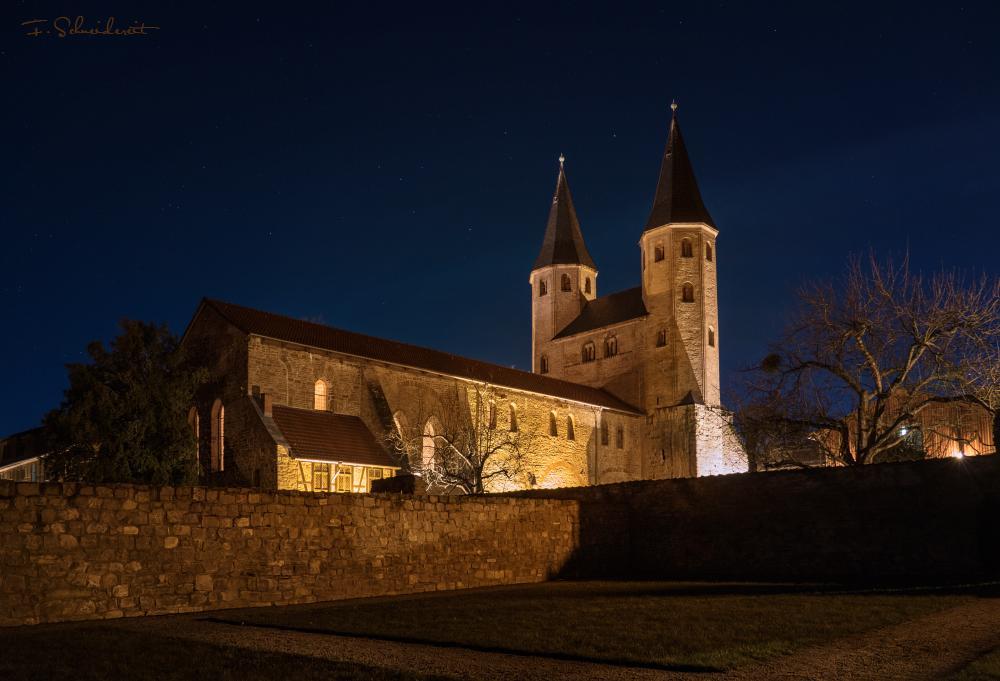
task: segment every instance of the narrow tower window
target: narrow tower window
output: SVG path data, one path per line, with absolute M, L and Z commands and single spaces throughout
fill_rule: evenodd
M 657 262 L 663 261 L 665 258 L 665 253 L 663 245 L 656 245 L 654 249 L 654 261 Z
M 585 292 L 586 294 L 590 294 L 592 290 L 591 287 L 591 281 L 589 277 L 588 276 L 585 280 Z
M 575 440 L 575 425 L 573 417 L 571 415 L 567 417 L 567 440 Z
M 327 410 L 328 406 L 327 397 L 328 392 L 326 382 L 322 379 L 315 381 L 314 388 L 314 410 Z
M 711 327 L 709 327 L 708 332 L 708 345 L 711 347 L 715 347 L 715 330 Z
M 510 426 L 509 428 L 510 432 L 518 432 L 517 410 L 516 405 L 512 403 L 510 406 Z
M 561 279 L 561 291 L 568 292 L 572 291 L 572 285 L 570 276 L 567 274 L 562 274 Z
M 710 262 L 713 261 L 713 245 L 706 243 L 706 260 Z
M 605 357 L 612 357 L 618 354 L 618 346 L 617 339 L 614 335 L 605 340 Z
M 602 445 L 607 446 L 609 443 L 609 430 L 607 422 L 602 422 L 601 427 L 601 433 L 600 437 Z
M 682 288 L 682 302 L 689 303 L 694 303 L 694 289 L 693 285 L 689 283 L 685 283 Z
M 594 342 L 589 342 L 583 345 L 582 352 L 582 363 L 591 362 L 595 360 L 596 356 L 596 350 Z
M 491 401 L 489 404 L 488 419 L 489 429 L 495 429 L 497 424 L 497 418 L 496 407 L 495 402 Z
M 549 370 L 549 366 L 547 356 L 541 355 L 539 363 L 539 370 L 541 374 L 547 374 Z
M 624 446 L 624 429 L 620 424 L 616 429 L 616 447 L 621 450 Z
M 692 243 L 690 239 L 686 238 L 681 241 L 681 256 L 687 258 L 693 257 L 693 252 Z
M 545 279 L 539 279 L 539 297 L 547 295 L 547 285 Z
M 554 437 L 558 435 L 557 417 L 555 411 L 550 412 L 549 429 L 549 434 Z
M 660 329 L 657 334 L 656 347 L 665 347 L 667 343 L 667 333 L 665 329 Z

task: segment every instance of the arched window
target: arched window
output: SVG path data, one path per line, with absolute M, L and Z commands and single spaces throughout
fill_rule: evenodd
M 602 421 L 600 432 L 601 432 L 600 438 L 601 440 L 601 444 L 605 446 L 609 444 L 609 428 L 607 423 Z
M 212 434 L 211 449 L 211 467 L 213 471 L 224 471 L 225 439 L 225 418 L 224 407 L 220 399 L 216 399 L 213 405 L 211 413 L 212 420 L 211 427 Z
M 583 363 L 594 361 L 596 358 L 596 350 L 594 342 L 589 342 L 583 345 L 582 352 L 582 361 Z
M 656 245 L 654 249 L 654 262 L 659 262 L 665 260 L 665 251 L 663 245 Z
M 549 369 L 548 360 L 546 355 L 541 355 L 539 362 L 539 369 L 540 373 L 544 374 L 548 373 Z
M 620 424 L 616 429 L 616 447 L 621 450 L 624 446 L 624 429 Z
M 437 432 L 431 419 L 425 425 L 422 439 L 421 460 L 422 470 L 430 470 L 434 468 L 436 449 L 436 442 Z
M 605 357 L 612 357 L 618 354 L 618 344 L 616 336 L 609 336 L 605 341 Z
M 549 428 L 549 434 L 554 437 L 558 435 L 557 417 L 555 411 L 550 411 Z
M 320 379 L 314 383 L 314 410 L 328 410 L 328 388 L 327 384 L 324 380 Z
M 656 343 L 656 347 L 665 347 L 667 343 L 667 331 L 664 329 L 660 329 L 657 334 Z
M 488 427 L 491 429 L 495 429 L 497 424 L 496 406 L 494 401 L 490 401 L 488 409 Z
M 585 279 L 585 293 L 587 294 L 591 294 L 592 290 L 591 285 L 591 281 L 589 277 L 588 277 L 586 278 Z
M 715 339 L 715 331 L 713 327 L 709 327 L 708 332 L 708 345 L 711 347 L 715 347 L 716 340 Z
M 572 291 L 572 286 L 571 279 L 569 275 L 564 273 L 561 277 L 561 290 L 565 292 Z
M 509 419 L 510 423 L 509 428 L 510 432 L 518 432 L 517 408 L 515 404 L 511 403 L 509 409 Z
M 706 243 L 706 260 L 710 262 L 713 261 L 713 247 L 711 243 Z
M 693 252 L 692 243 L 690 239 L 686 238 L 681 241 L 681 256 L 687 258 L 693 257 Z
M 539 297 L 547 295 L 547 285 L 545 279 L 539 279 Z
M 685 283 L 682 288 L 682 302 L 689 303 L 694 303 L 694 289 L 693 285 L 689 283 Z
M 567 417 L 567 440 L 575 440 L 575 424 L 572 415 Z

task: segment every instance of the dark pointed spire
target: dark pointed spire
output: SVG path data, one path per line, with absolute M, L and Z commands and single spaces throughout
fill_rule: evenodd
M 695 176 L 682 136 L 676 112 L 677 103 L 671 103 L 672 116 L 668 140 L 662 161 L 658 182 L 652 208 L 644 230 L 648 230 L 665 224 L 681 222 L 703 222 L 715 228 L 715 224 L 702 199 Z
M 535 269 L 551 265 L 568 264 L 580 264 L 596 269 L 596 266 L 585 245 L 564 169 L 565 158 L 560 154 L 559 160 L 560 166 L 557 184 L 552 201 L 542 247 L 533 267 Z

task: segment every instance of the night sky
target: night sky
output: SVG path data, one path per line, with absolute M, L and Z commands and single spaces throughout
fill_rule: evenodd
M 719 226 L 720 345 L 725 382 L 760 356 L 780 326 L 798 283 L 840 271 L 850 253 L 908 251 L 919 268 L 960 267 L 997 272 L 1000 123 L 1000 11 L 994 3 L 758 3 L 661 3 L 640 9 L 567 3 L 550 9 L 464 6 L 347 4 L 231 3 L 228 11 L 171 3 L 4 3 L 0 69 L 4 88 L 0 265 L 0 354 L 3 366 L 0 435 L 31 427 L 60 400 L 67 362 L 80 361 L 87 341 L 113 337 L 120 317 L 162 321 L 180 334 L 203 295 L 530 370 L 530 268 L 539 248 L 562 151 L 585 239 L 599 267 L 599 295 L 639 284 L 638 240 L 650 207 L 674 97 L 706 203 Z M 160 28 L 143 37 L 27 35 L 21 21 L 83 12 L 90 27 L 114 15 L 119 26 L 141 21 Z

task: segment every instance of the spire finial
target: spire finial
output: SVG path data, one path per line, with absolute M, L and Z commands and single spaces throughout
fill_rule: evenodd
M 559 160 L 560 168 L 561 169 L 563 168 L 565 160 L 565 157 L 561 152 L 558 159 Z
M 672 100 L 670 107 L 672 112 L 675 114 L 678 108 L 678 104 L 677 104 L 676 100 Z

